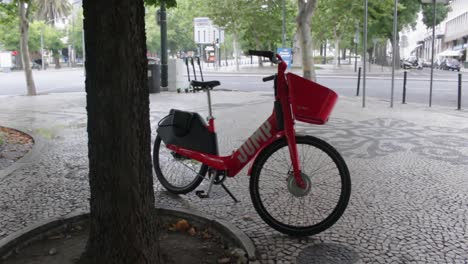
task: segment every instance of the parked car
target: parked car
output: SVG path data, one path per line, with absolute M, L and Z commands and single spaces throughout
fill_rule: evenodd
M 440 59 L 435 59 L 434 62 L 434 68 L 437 69 L 441 69 L 441 65 L 444 60 L 445 59 L 442 59 L 438 58 Z
M 460 64 L 458 60 L 453 58 L 447 58 L 441 63 L 440 68 L 444 70 L 460 71 Z
M 402 64 L 403 69 L 421 69 L 423 68 L 422 61 L 415 57 L 411 57 L 403 61 L 403 66 Z
M 420 59 L 422 64 L 422 66 L 426 68 L 427 67 L 431 67 L 431 61 L 425 60 L 424 59 Z M 434 64 L 436 63 L 435 61 Z

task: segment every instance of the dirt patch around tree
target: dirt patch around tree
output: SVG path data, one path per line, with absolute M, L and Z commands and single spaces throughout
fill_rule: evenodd
M 173 264 L 179 264 L 188 263 L 192 264 L 233 263 L 247 263 L 244 251 L 229 244 L 221 235 L 211 228 L 200 226 L 193 226 L 186 220 L 181 219 L 173 223 L 164 224 L 160 231 L 159 242 L 160 243 L 162 263 Z M 8 264 L 72 264 L 76 262 L 84 250 L 88 236 L 89 228 L 86 223 L 75 225 L 67 230 L 48 234 L 44 239 L 35 241 L 17 250 L 5 259 L 1 259 L 1 263 Z
M 0 170 L 4 169 L 9 166 L 21 158 L 29 152 L 34 145 L 34 141 L 32 137 L 27 134 L 17 130 L 5 127 L 0 126 Z

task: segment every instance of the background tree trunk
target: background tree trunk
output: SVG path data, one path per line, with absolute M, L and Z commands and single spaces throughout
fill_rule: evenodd
M 54 51 L 53 50 L 53 55 L 55 67 L 56 69 L 60 69 L 61 68 L 60 59 L 60 51 L 58 50 Z
M 336 29 L 334 32 L 335 47 L 334 56 L 335 63 L 335 67 L 339 67 L 340 65 L 339 59 L 340 57 L 339 50 L 341 37 L 337 34 Z
M 147 85 L 146 41 L 144 20 L 145 14 L 143 0 L 120 0 L 112 1 L 112 8 L 107 0 L 83 0 L 86 55 L 86 85 L 88 118 L 89 178 L 91 192 L 90 205 L 90 232 L 85 251 L 80 259 L 80 263 L 107 263 L 120 264 L 159 263 L 158 252 L 157 226 L 155 221 L 154 210 L 155 201 L 153 187 L 152 169 L 150 151 L 149 91 Z
M 233 33 L 233 45 L 235 60 L 236 67 L 236 71 L 238 71 L 240 70 L 239 65 L 239 42 L 237 33 Z
M 307 79 L 315 81 L 316 80 L 316 76 L 314 68 L 314 63 L 312 51 L 313 49 L 311 33 L 311 19 L 315 8 L 317 4 L 317 0 L 312 0 L 306 1 L 302 0 L 298 0 L 298 4 L 299 8 L 298 14 L 296 18 L 297 26 L 297 30 L 299 37 L 299 41 L 302 54 L 303 77 Z
M 18 4 L 19 11 L 20 29 L 20 45 L 22 64 L 25 75 L 27 87 L 27 95 L 32 96 L 36 95 L 36 89 L 32 73 L 28 42 L 29 38 L 29 21 L 28 19 L 31 6 L 26 7 L 24 1 L 19 1 Z

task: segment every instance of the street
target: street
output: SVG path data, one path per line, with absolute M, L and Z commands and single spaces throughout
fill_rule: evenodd
M 261 69 L 253 68 L 249 71 L 244 70 L 239 73 L 234 72 L 208 71 L 204 74 L 205 80 L 220 80 L 221 86 L 217 89 L 244 91 L 272 91 L 272 82 L 263 83 L 261 78 L 274 73 L 274 68 L 266 68 Z M 70 69 L 39 71 L 33 71 L 38 94 L 51 93 L 84 92 L 84 74 L 81 68 Z M 457 107 L 458 72 L 434 70 L 433 98 L 431 103 L 435 105 Z M 318 83 L 331 88 L 343 96 L 356 96 L 357 74 L 349 70 L 323 69 L 317 71 Z M 430 69 L 426 68 L 422 70 L 408 70 L 408 74 L 406 98 L 406 103 L 414 103 L 429 104 L 429 91 Z M 385 71 L 383 72 L 375 65 L 371 72 L 367 72 L 366 85 L 366 96 L 390 102 L 391 86 L 391 72 Z M 26 87 L 23 72 L 11 72 L 9 73 L 0 73 L 0 96 L 9 95 L 25 95 Z M 403 90 L 403 71 L 396 71 L 395 76 L 394 104 L 401 103 Z M 468 92 L 462 92 L 462 105 L 468 105 Z M 463 73 L 463 87 L 468 85 L 467 74 Z M 361 78 L 360 94 L 362 96 L 363 82 Z

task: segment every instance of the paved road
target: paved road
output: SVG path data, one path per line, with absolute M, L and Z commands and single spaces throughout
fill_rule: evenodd
M 84 75 L 82 69 L 66 70 L 57 71 L 53 70 L 47 71 L 33 71 L 38 93 L 84 92 Z M 268 68 L 257 71 L 253 67 L 251 72 L 244 70 L 241 74 L 229 73 L 205 73 L 205 79 L 216 79 L 222 82 L 221 89 L 245 91 L 272 91 L 272 83 L 263 83 L 260 78 L 274 73 L 274 68 Z M 436 70 L 434 74 L 433 97 L 433 104 L 456 107 L 457 101 L 457 85 L 458 72 L 453 72 Z M 356 95 L 357 78 L 354 71 L 325 69 L 317 71 L 318 77 L 318 82 L 337 91 L 340 95 L 351 96 Z M 430 69 L 408 71 L 407 94 L 407 103 L 413 102 L 427 104 L 429 99 L 429 91 Z M 366 89 L 366 96 L 378 98 L 385 101 L 390 101 L 391 87 L 391 72 L 382 72 L 375 66 L 373 71 L 367 74 Z M 25 93 L 25 80 L 22 72 L 13 72 L 11 73 L 0 73 L 0 95 L 20 95 Z M 400 103 L 402 99 L 403 77 L 403 72 L 397 71 L 396 76 L 394 98 L 394 103 Z M 462 95 L 462 102 L 468 102 L 468 91 Z M 464 87 L 468 86 L 468 74 L 464 73 Z

